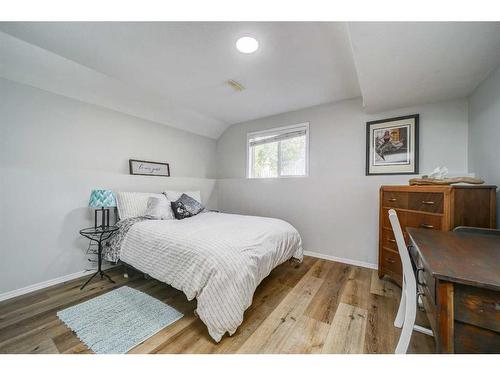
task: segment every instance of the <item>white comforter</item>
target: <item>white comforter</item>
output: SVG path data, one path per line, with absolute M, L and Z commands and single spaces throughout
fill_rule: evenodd
M 148 220 L 133 225 L 128 232 L 122 244 L 120 258 L 125 262 L 143 272 L 184 292 L 189 300 L 197 297 L 197 313 L 208 329 L 210 335 L 217 343 L 227 331 L 231 336 L 243 321 L 244 311 L 251 305 L 254 292 L 259 283 L 278 265 L 292 257 L 302 260 L 303 254 L 300 235 L 295 228 L 286 222 L 278 219 L 217 213 L 203 213 L 185 220 Z

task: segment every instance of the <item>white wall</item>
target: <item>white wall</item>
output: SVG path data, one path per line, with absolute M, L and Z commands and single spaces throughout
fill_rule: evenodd
M 428 173 L 438 166 L 447 166 L 451 173 L 463 174 L 467 172 L 467 103 L 465 99 L 426 105 L 366 116 L 362 109 L 361 100 L 355 99 L 283 114 L 235 125 L 226 130 L 217 143 L 218 203 L 223 211 L 283 218 L 295 226 L 303 236 L 305 250 L 371 264 L 377 263 L 379 186 L 386 184 L 407 184 L 410 176 L 365 176 L 365 139 L 366 121 L 416 113 L 420 113 L 420 173 Z M 308 178 L 266 179 L 246 179 L 246 132 L 293 124 L 310 121 L 310 172 Z
M 476 89 L 469 99 L 469 166 L 469 170 L 490 184 L 500 186 L 500 149 L 499 145 L 500 139 L 500 66 Z M 497 227 L 500 223 L 500 204 L 497 204 Z M 500 194 L 497 190 L 497 202 L 500 202 Z
M 84 251 L 88 242 L 77 233 L 80 228 L 93 225 L 93 218 L 87 205 L 91 189 L 96 188 L 130 191 L 161 191 L 165 189 L 201 189 L 204 202 L 210 201 L 209 206 L 214 207 L 217 202 L 211 197 L 215 181 L 215 155 L 216 145 L 214 140 L 70 99 L 0 78 L 0 293 L 81 271 L 89 266 Z M 129 176 L 128 171 L 128 158 L 169 162 L 172 177 Z

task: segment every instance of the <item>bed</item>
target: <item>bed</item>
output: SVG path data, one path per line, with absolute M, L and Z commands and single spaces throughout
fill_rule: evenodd
M 232 336 L 243 320 L 244 312 L 251 304 L 256 287 L 275 267 L 291 258 L 301 261 L 303 257 L 301 237 L 293 226 L 282 220 L 270 218 L 209 212 L 205 212 L 183 220 L 149 220 L 143 217 L 124 220 L 119 223 L 121 228 L 106 256 L 110 260 L 120 260 L 160 281 L 164 282 L 184 292 L 188 299 L 197 298 L 197 314 L 207 327 L 210 336 L 218 343 L 227 331 Z

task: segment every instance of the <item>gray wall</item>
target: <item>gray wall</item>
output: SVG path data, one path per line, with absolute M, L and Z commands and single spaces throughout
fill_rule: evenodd
M 500 186 L 500 149 L 499 145 L 500 139 L 500 66 L 476 89 L 469 99 L 469 170 L 490 184 Z M 497 204 L 497 227 L 500 223 L 500 204 Z M 500 195 L 497 190 L 497 202 L 500 202 Z
M 87 104 L 6 80 L 0 79 L 0 255 L 0 293 L 81 271 L 88 267 L 84 250 L 88 242 L 78 235 L 78 229 L 93 224 L 91 212 L 87 205 L 91 189 L 96 188 L 130 191 L 162 191 L 166 189 L 202 189 L 202 199 L 212 207 L 217 206 L 212 193 L 215 183 L 215 158 L 216 144 L 214 140 Z M 128 158 L 170 162 L 172 178 L 133 176 L 128 175 Z
M 0 213 L 0 293 L 16 289 L 81 271 L 88 267 L 84 251 L 88 242 L 77 234 L 80 228 L 92 225 L 92 212 L 87 206 L 89 191 L 94 188 L 134 191 L 161 191 L 165 189 L 202 189 L 202 199 L 211 207 L 233 212 L 283 218 L 296 226 L 303 236 L 306 250 L 371 264 L 376 263 L 378 189 L 380 185 L 407 183 L 408 176 L 364 177 L 365 121 L 412 113 L 421 113 L 421 172 L 428 172 L 438 165 L 445 165 L 456 174 L 467 172 L 467 102 L 463 100 L 439 103 L 368 116 L 363 112 L 360 100 L 350 100 L 270 117 L 230 127 L 216 144 L 213 140 L 70 99 L 0 78 Z M 246 132 L 291 124 L 310 121 L 310 177 L 272 180 L 249 180 L 245 179 Z M 169 161 L 171 165 L 172 178 L 128 176 L 128 158 Z M 212 194 L 215 184 L 218 190 Z
M 231 126 L 217 142 L 217 160 L 219 208 L 225 211 L 282 218 L 295 226 L 303 237 L 305 249 L 326 255 L 373 264 L 377 263 L 378 213 L 378 191 L 382 184 L 407 184 L 409 176 L 365 176 L 365 121 L 415 113 L 420 113 L 420 173 L 428 173 L 438 166 L 447 166 L 451 173 L 462 174 L 467 173 L 467 103 L 465 99 L 426 105 L 372 115 L 364 114 L 360 99 L 354 99 L 283 114 Z M 310 170 L 308 178 L 264 179 L 246 179 L 246 132 L 294 124 L 310 121 Z

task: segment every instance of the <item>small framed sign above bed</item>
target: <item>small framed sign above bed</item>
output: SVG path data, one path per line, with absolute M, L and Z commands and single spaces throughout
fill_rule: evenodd
M 165 163 L 149 161 L 130 159 L 129 162 L 129 170 L 131 175 L 153 176 L 157 176 L 170 177 L 170 173 L 169 164 Z

